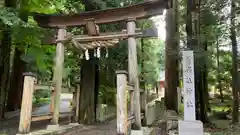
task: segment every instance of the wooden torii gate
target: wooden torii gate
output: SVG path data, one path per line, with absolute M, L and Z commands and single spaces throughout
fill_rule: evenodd
M 88 49 L 92 49 L 100 47 L 108 47 L 112 46 L 117 43 L 119 39 L 128 39 L 128 71 L 129 83 L 134 85 L 134 101 L 131 109 L 134 110 L 135 122 L 136 126 L 141 130 L 141 122 L 140 101 L 139 82 L 138 75 L 137 60 L 136 37 L 140 37 L 144 34 L 140 31 L 136 31 L 136 26 L 135 21 L 139 19 L 143 19 L 162 14 L 164 9 L 169 8 L 169 4 L 168 0 L 147 0 L 141 3 L 125 7 L 103 10 L 79 13 L 75 14 L 59 15 L 48 15 L 44 14 L 34 13 L 33 17 L 37 21 L 38 25 L 44 28 L 53 28 L 58 29 L 57 37 L 56 42 L 57 45 L 56 50 L 55 67 L 54 72 L 54 77 L 53 83 L 55 87 L 53 104 L 54 102 L 53 110 L 52 125 L 58 125 L 59 115 L 59 111 L 60 97 L 62 82 L 62 76 L 64 60 L 64 49 L 65 51 L 64 43 L 67 41 L 71 41 L 75 47 L 84 50 L 86 53 Z M 127 24 L 127 30 L 122 32 L 100 33 L 97 25 L 121 22 L 126 20 Z M 76 27 L 87 27 L 87 35 L 71 35 L 65 30 L 69 27 Z

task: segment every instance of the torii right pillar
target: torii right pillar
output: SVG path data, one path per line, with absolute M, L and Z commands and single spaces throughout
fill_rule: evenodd
M 129 36 L 128 39 L 128 65 L 129 79 L 129 83 L 134 85 L 134 108 L 132 108 L 134 111 L 135 120 L 134 129 L 137 130 L 141 130 L 141 121 L 140 98 L 140 92 L 139 83 L 138 72 L 137 55 L 137 45 L 136 40 L 134 36 Z M 135 19 L 133 18 L 129 18 L 127 21 L 127 32 L 129 35 L 133 35 L 135 34 L 136 26 Z

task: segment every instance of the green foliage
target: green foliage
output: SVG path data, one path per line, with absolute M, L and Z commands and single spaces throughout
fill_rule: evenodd
M 99 97 L 101 101 L 109 105 L 115 105 L 115 100 L 116 102 L 115 96 L 116 98 L 116 88 L 112 88 L 108 86 L 100 85 L 99 93 Z
M 33 104 L 36 105 L 41 104 L 45 104 L 50 102 L 51 95 L 50 90 L 47 90 L 39 89 L 34 92 L 33 100 Z
M 164 42 L 158 39 L 143 39 L 142 41 L 138 41 L 138 50 L 139 68 L 139 73 L 142 73 L 142 76 L 146 82 L 147 83 L 151 84 L 155 84 L 155 82 L 159 80 L 160 75 L 160 71 L 163 71 L 164 69 Z M 142 29 L 146 29 L 151 27 L 153 26 L 153 22 L 150 20 L 143 20 L 138 22 L 140 26 Z M 141 69 L 142 67 L 143 65 L 143 69 Z
M 200 21 L 200 44 L 202 48 L 198 48 L 195 50 L 199 53 L 196 53 L 196 57 L 201 57 L 201 60 L 196 63 L 202 70 L 207 70 L 208 75 L 207 81 L 209 90 L 218 91 L 217 86 L 219 85 L 218 82 L 217 77 L 219 74 L 222 85 L 223 90 L 230 95 L 232 76 L 231 77 L 232 63 L 232 56 L 230 51 L 225 49 L 229 47 L 231 43 L 229 40 L 229 9 L 228 4 L 229 4 L 226 0 L 220 1 L 215 1 L 207 0 L 202 2 L 201 6 Z M 186 15 L 186 9 L 187 1 L 181 0 L 180 5 L 180 35 L 181 43 L 186 44 L 186 31 L 185 27 L 186 21 L 185 19 Z M 220 61 L 219 66 L 220 72 L 217 71 L 218 68 L 217 63 L 217 48 L 216 50 L 217 43 L 217 39 L 219 42 L 219 49 L 220 47 L 219 56 Z M 203 45 L 207 45 L 207 51 L 203 51 Z M 202 65 L 204 60 L 207 64 L 206 69 Z
M 164 45 L 161 41 L 155 39 L 149 40 L 151 39 L 144 41 L 144 52 L 143 56 L 139 57 L 140 60 L 143 60 L 143 67 L 142 71 L 140 67 L 140 69 L 143 73 L 143 76 L 147 83 L 154 84 L 158 79 L 160 74 L 160 70 L 163 70 L 164 68 L 164 60 L 163 56 L 164 49 L 163 51 Z M 140 64 L 138 65 L 140 66 Z
M 18 17 L 17 16 L 17 11 L 11 8 L 8 8 L 4 7 L 0 9 L 0 19 L 2 22 L 3 23 L 7 25 L 12 27 L 15 26 L 23 26 L 23 24 L 26 24 Z
M 231 74 L 232 66 L 231 52 L 228 52 L 220 51 L 220 55 L 219 57 L 220 63 L 219 68 L 220 72 L 218 74 L 217 69 L 218 68 L 216 62 L 216 52 L 213 52 L 212 56 L 209 58 L 211 58 L 209 64 L 208 63 L 209 68 L 208 81 L 210 88 L 213 88 L 210 90 L 215 90 L 219 84 L 218 85 L 217 75 L 219 75 L 221 82 L 222 89 L 226 92 L 226 93 L 231 94 L 231 84 L 232 78 Z

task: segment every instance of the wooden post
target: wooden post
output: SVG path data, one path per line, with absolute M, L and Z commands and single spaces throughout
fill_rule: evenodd
M 177 93 L 178 97 L 177 95 L 178 99 L 177 102 L 178 100 L 178 110 L 177 110 L 179 114 L 181 107 L 181 101 L 182 97 L 181 88 L 179 87 L 177 87 Z
M 147 99 L 146 98 L 145 82 L 144 81 L 140 81 L 140 83 L 141 85 L 139 86 L 142 86 L 140 91 L 140 95 L 141 109 L 142 112 L 145 112 L 147 100 L 146 102 Z
M 129 79 L 129 83 L 134 84 L 134 112 L 136 123 L 135 123 L 137 130 L 140 130 L 141 128 L 141 119 L 140 102 L 140 95 L 139 84 L 138 73 L 137 56 L 137 50 L 136 41 L 135 37 L 131 36 L 133 37 L 128 37 L 128 61 Z M 135 32 L 136 27 L 135 20 L 130 18 L 127 22 L 127 33 L 130 34 L 134 34 Z
M 127 135 L 128 116 L 127 113 L 127 72 L 125 71 L 116 71 L 117 77 L 117 135 Z
M 24 81 L 23 90 L 22 101 L 20 117 L 19 129 L 19 133 L 22 134 L 28 134 L 30 131 L 31 122 L 32 108 L 32 101 L 34 89 L 35 85 L 36 77 L 33 73 L 30 72 L 22 74 L 24 75 Z
M 77 123 L 78 119 L 78 115 L 79 101 L 80 91 L 80 87 L 79 86 L 81 85 L 77 84 L 76 84 L 74 88 L 73 97 L 72 105 L 73 109 L 73 114 L 71 118 L 71 123 Z
M 141 110 L 141 113 L 145 114 L 144 115 L 144 117 L 142 121 L 142 125 L 145 126 L 146 126 L 146 108 L 147 100 L 146 102 L 147 98 L 146 95 L 145 84 L 144 80 L 141 80 L 140 83 L 141 88 L 140 95 Z
M 129 112 L 130 116 L 134 116 L 134 89 L 131 89 L 129 90 L 130 102 L 130 107 Z M 128 85 L 133 87 L 134 88 L 134 85 L 133 84 L 129 84 L 128 82 Z
M 54 109 L 54 99 L 56 90 L 55 92 L 55 87 L 53 84 L 51 87 L 51 98 L 50 107 L 50 111 L 53 115 Z
M 76 118 L 77 122 L 79 118 L 79 113 L 80 99 L 80 83 L 79 81 L 76 85 L 77 87 L 76 91 L 77 89 L 76 100 L 76 113 L 75 116 L 76 114 Z
M 141 109 L 141 113 L 145 114 L 144 115 L 144 117 L 142 121 L 142 125 L 145 126 L 146 126 L 146 93 L 144 89 L 141 93 L 140 91 L 140 97 Z
M 71 103 L 73 115 L 71 115 L 71 123 L 76 123 L 76 87 L 75 87 L 73 92 L 72 105 Z
M 59 117 L 60 100 L 60 96 L 62 87 L 62 78 L 63 74 L 64 58 L 64 46 L 63 42 L 59 42 L 57 43 L 56 52 L 55 64 L 54 75 L 54 80 L 53 84 L 55 85 L 54 100 L 52 124 L 54 125 L 58 125 Z M 58 41 L 62 41 L 64 40 L 67 33 L 66 34 L 66 29 L 62 28 L 61 27 L 58 31 Z

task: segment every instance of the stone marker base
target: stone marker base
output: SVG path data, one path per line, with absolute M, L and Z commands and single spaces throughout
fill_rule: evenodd
M 144 135 L 143 132 L 143 130 L 131 130 L 131 135 Z
M 171 135 L 178 135 L 178 130 L 170 130 L 168 134 Z
M 152 128 L 146 127 L 142 127 L 142 129 L 140 130 L 131 130 L 131 134 L 129 135 L 156 135 L 156 133 L 154 129 Z
M 143 132 L 143 134 L 146 135 L 156 135 L 156 133 L 154 129 L 155 128 L 143 127 L 142 126 Z
M 174 130 L 178 129 L 178 121 L 174 120 L 170 120 L 166 121 L 166 129 L 167 131 Z
M 59 128 L 59 124 L 55 125 L 47 125 L 47 130 L 55 130 Z
M 70 126 L 77 126 L 81 124 L 78 123 L 69 123 Z
M 32 135 L 32 133 L 28 133 L 26 134 L 15 134 L 18 135 Z
M 190 121 L 184 120 L 186 121 L 180 120 L 178 122 L 179 127 L 178 125 L 178 127 L 179 135 L 204 135 L 204 131 L 203 124 L 201 121 Z

